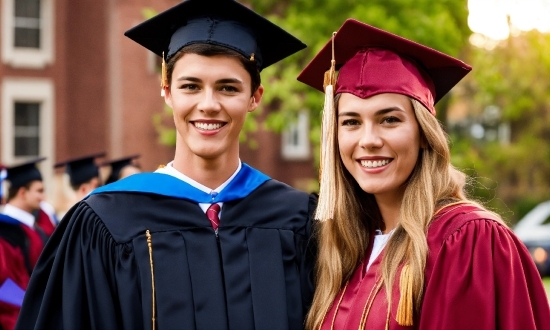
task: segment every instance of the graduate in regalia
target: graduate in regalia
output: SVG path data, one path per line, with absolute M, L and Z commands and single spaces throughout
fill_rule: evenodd
M 95 189 L 101 186 L 102 184 L 98 166 L 96 162 L 97 159 L 105 156 L 106 152 L 100 152 L 92 154 L 78 157 L 59 162 L 54 165 L 55 168 L 65 167 L 65 171 L 69 178 L 70 185 L 76 196 L 76 200 L 79 201 L 88 195 Z
M 25 163 L 8 167 L 6 180 L 10 183 L 8 191 L 7 202 L 0 214 L 0 329 L 6 330 L 14 328 L 31 274 L 48 237 L 36 222 L 34 212 L 38 211 L 44 198 L 44 187 L 41 174 L 35 164 L 46 159 L 42 158 Z
M 109 184 L 117 181 L 130 175 L 142 172 L 140 167 L 136 162 L 135 164 L 135 160 L 141 156 L 138 154 L 135 155 L 128 156 L 121 158 L 115 159 L 103 162 L 100 166 L 110 167 L 109 175 L 105 181 L 105 184 Z
M 446 329 L 550 329 L 550 309 L 540 277 L 528 251 L 498 215 L 467 198 L 464 189 L 466 176 L 452 166 L 446 136 L 435 116 L 434 104 L 471 70 L 470 66 L 443 53 L 355 20 L 351 19 L 345 22 L 332 38 L 299 75 L 298 80 L 326 93 L 323 121 L 320 195 L 315 217 L 320 220 L 316 291 L 306 329 Z
M 127 31 L 126 36 L 164 58 L 162 88 L 165 101 L 173 110 L 177 139 L 174 160 L 153 173 L 138 173 L 97 189 L 68 212 L 45 248 L 27 291 L 17 329 L 216 329 L 302 329 L 305 315 L 312 296 L 311 215 L 315 206 L 316 198 L 273 179 L 239 160 L 239 135 L 247 114 L 259 107 L 264 89 L 260 82 L 260 70 L 304 48 L 304 44 L 288 33 L 234 0 L 187 0 Z

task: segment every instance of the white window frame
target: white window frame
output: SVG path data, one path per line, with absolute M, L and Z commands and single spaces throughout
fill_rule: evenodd
M 295 122 L 289 124 L 288 128 L 283 131 L 282 136 L 281 150 L 283 159 L 295 161 L 304 160 L 308 160 L 311 155 L 311 151 L 309 137 L 309 115 L 307 111 L 300 111 Z M 291 137 L 293 134 L 297 134 L 298 143 L 294 145 Z
M 15 8 L 15 0 L 2 0 L 2 25 L 0 29 L 2 42 L 2 62 L 15 68 L 20 68 L 41 69 L 54 62 L 54 57 L 54 0 L 41 0 L 40 6 L 40 42 L 41 44 L 39 49 L 18 47 L 14 47 Z
M 52 81 L 48 79 L 30 78 L 6 78 L 2 81 L 1 96 L 1 141 L 2 149 L 1 159 L 4 164 L 15 164 L 34 159 L 34 156 L 16 157 L 14 148 L 15 140 L 14 115 L 16 102 L 35 102 L 40 103 L 39 128 L 39 157 L 46 157 L 46 160 L 38 164 L 46 187 L 51 186 L 54 173 L 53 168 L 53 164 L 55 157 L 55 124 L 54 85 Z

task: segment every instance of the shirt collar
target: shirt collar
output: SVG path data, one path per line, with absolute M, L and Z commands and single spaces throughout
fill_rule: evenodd
M 239 160 L 238 166 L 235 172 L 223 183 L 220 186 L 213 190 L 192 179 L 184 174 L 180 172 L 173 167 L 173 161 L 169 163 L 164 167 L 158 169 L 154 172 L 160 173 L 167 174 L 179 179 L 194 187 L 195 188 L 200 190 L 208 194 L 216 193 L 220 193 L 235 177 L 241 169 L 242 165 L 241 161 Z
M 34 228 L 35 221 L 35 217 L 32 214 L 25 211 L 8 203 L 4 206 L 3 213 L 4 214 L 13 218 L 26 225 L 31 228 Z

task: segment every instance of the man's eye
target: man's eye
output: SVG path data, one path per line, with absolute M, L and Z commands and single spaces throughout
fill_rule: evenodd
M 235 87 L 230 85 L 226 85 L 221 87 L 221 91 L 228 92 L 236 92 L 239 90 Z
M 194 84 L 184 84 L 180 86 L 180 89 L 191 90 L 196 90 L 198 89 L 198 85 Z

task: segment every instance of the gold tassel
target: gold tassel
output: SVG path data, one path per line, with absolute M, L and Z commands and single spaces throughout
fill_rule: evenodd
M 167 75 L 166 61 L 165 63 L 164 51 L 162 54 L 161 74 L 161 96 L 164 96 L 165 92 L 164 91 L 165 87 L 169 87 Z
M 413 326 L 413 279 L 411 270 L 409 264 L 405 264 L 401 270 L 400 281 L 400 298 L 398 306 L 396 319 L 399 325 L 404 326 Z
M 149 251 L 150 261 L 151 274 L 152 286 L 152 330 L 155 330 L 156 324 L 156 303 L 155 298 L 156 292 L 155 293 L 154 271 L 153 263 L 152 246 L 152 237 L 149 230 L 146 230 L 147 243 Z
M 337 155 L 335 154 L 336 150 L 335 146 L 336 140 L 336 127 L 335 123 L 336 119 L 334 104 L 334 89 L 336 81 L 334 50 L 334 37 L 336 33 L 333 33 L 332 44 L 332 55 L 331 66 L 329 70 L 325 72 L 324 79 L 325 96 L 322 121 L 320 160 L 319 177 L 320 187 L 318 204 L 315 213 L 315 219 L 322 221 L 332 219 L 334 215 L 336 195 L 336 183 L 335 162 Z

